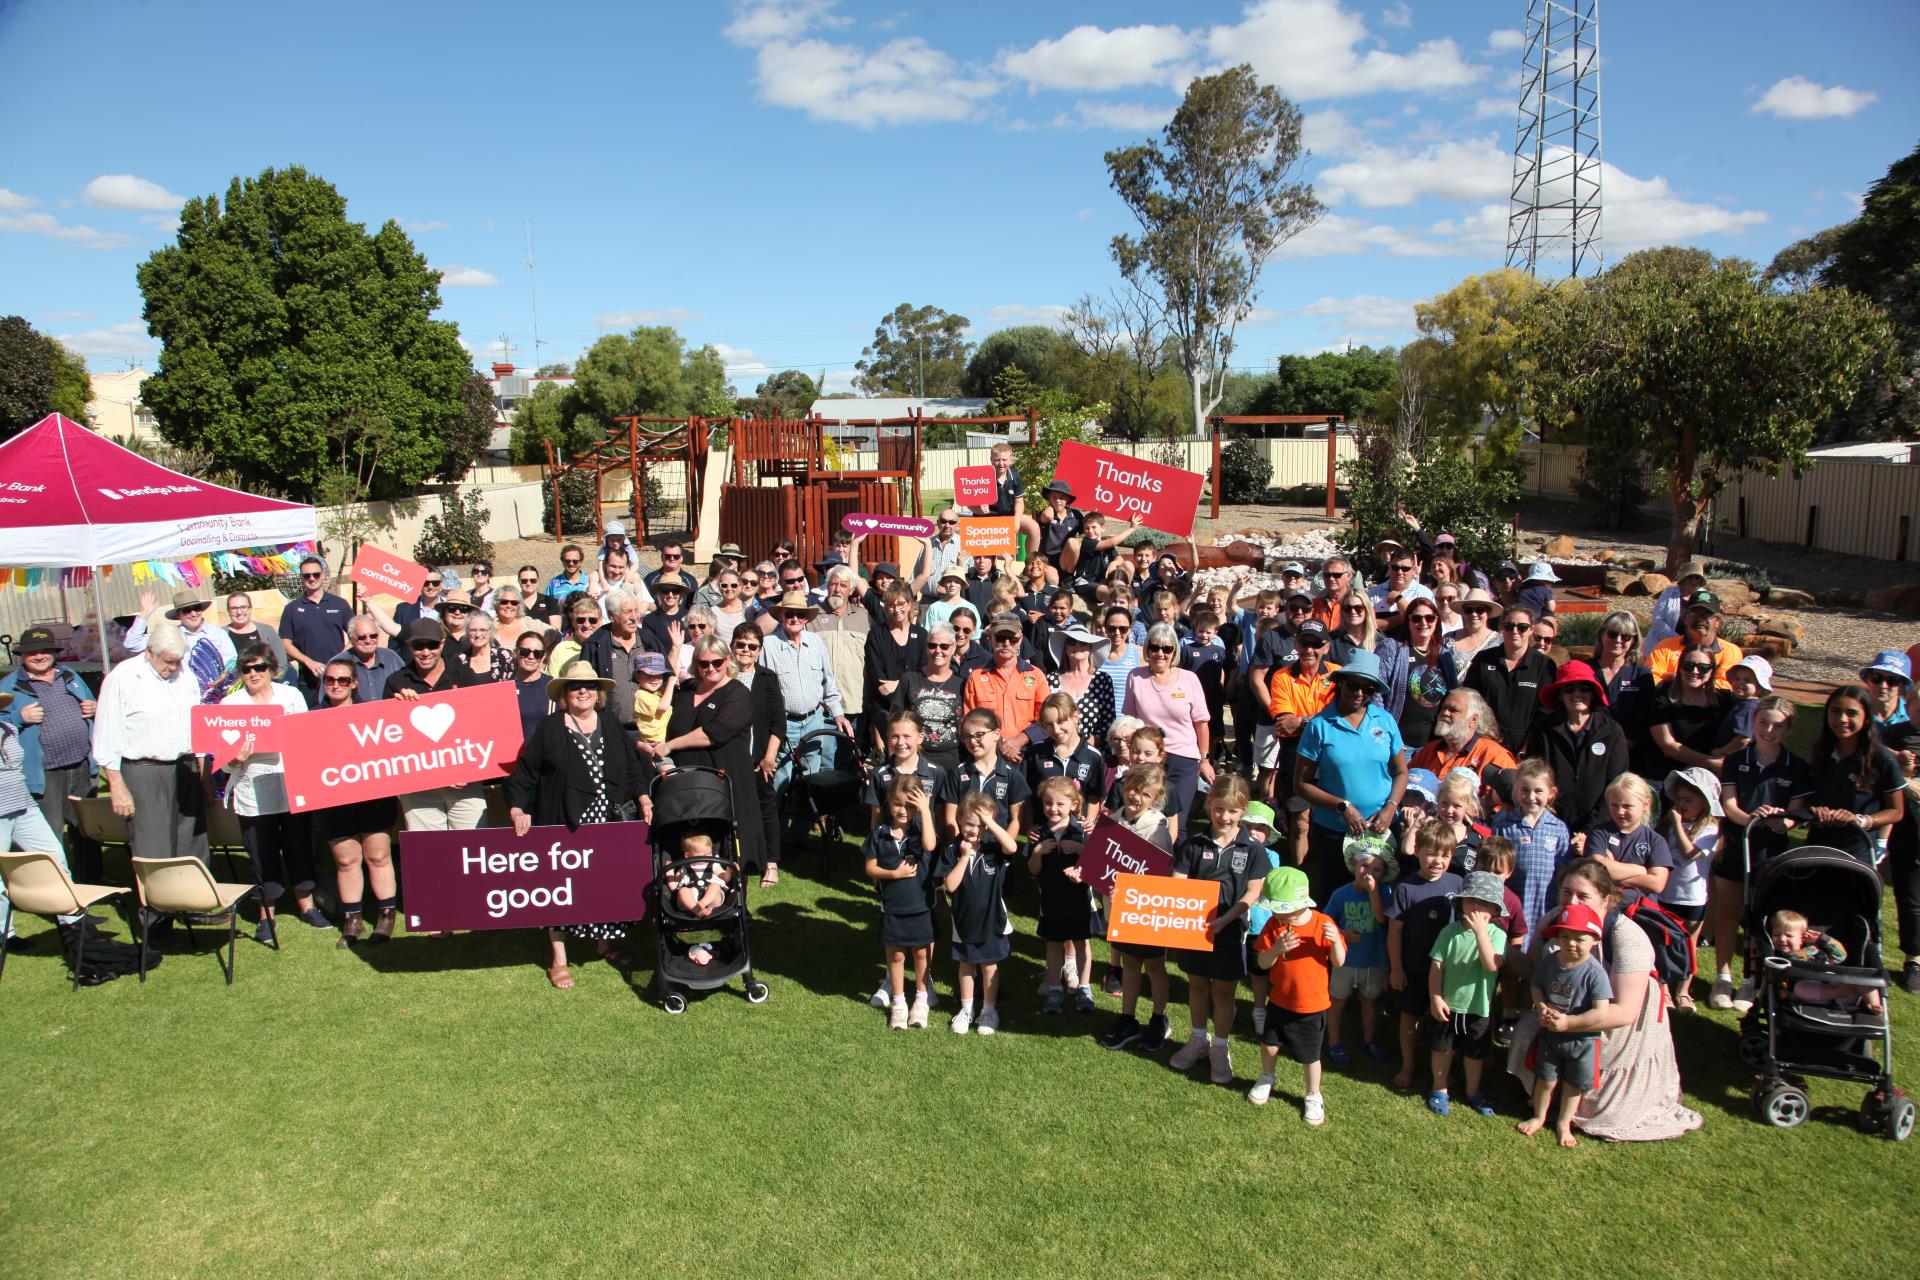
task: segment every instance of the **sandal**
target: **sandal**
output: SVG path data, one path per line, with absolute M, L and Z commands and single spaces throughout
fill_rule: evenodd
M 768 888 L 776 886 L 779 882 L 778 867 L 768 866 L 764 872 L 760 882 L 760 888 Z
M 575 985 L 569 968 L 565 963 L 551 967 L 547 971 L 547 975 L 553 988 L 560 990 L 571 990 Z
M 633 958 L 610 943 L 603 940 L 596 943 L 596 949 L 600 957 L 616 967 L 622 969 L 631 968 L 633 964 Z

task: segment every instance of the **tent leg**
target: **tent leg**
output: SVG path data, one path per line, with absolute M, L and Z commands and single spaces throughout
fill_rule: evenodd
M 104 569 L 100 566 L 93 566 L 92 582 L 97 626 L 101 652 L 103 678 L 111 668 L 111 661 L 105 624 L 104 600 L 100 585 Z

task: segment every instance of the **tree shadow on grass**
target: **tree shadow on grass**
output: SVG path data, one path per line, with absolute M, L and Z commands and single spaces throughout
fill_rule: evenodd
M 351 948 L 355 956 L 372 969 L 384 974 L 490 969 L 530 966 L 544 973 L 548 951 L 544 929 L 517 929 L 497 931 L 457 933 L 440 936 L 402 934 L 385 943 L 360 942 Z

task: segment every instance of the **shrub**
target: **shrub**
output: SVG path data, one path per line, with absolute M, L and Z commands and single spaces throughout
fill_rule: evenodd
M 468 489 L 464 495 L 457 488 L 442 497 L 442 515 L 426 517 L 413 552 L 414 560 L 426 565 L 440 565 L 463 560 L 491 560 L 494 548 L 484 532 L 490 514 L 478 489 Z
M 1763 567 L 1740 562 L 1715 560 L 1706 564 L 1708 577 L 1737 579 L 1745 582 L 1752 590 L 1761 591 L 1769 589 L 1772 584 L 1769 571 Z
M 1414 515 L 1428 533 L 1450 532 L 1455 536 L 1461 560 L 1484 569 L 1511 555 L 1511 526 L 1500 508 L 1518 498 L 1518 486 L 1505 471 L 1477 472 L 1472 460 L 1462 455 L 1433 456 L 1399 470 L 1363 434 L 1360 456 L 1341 464 L 1341 472 L 1351 487 L 1349 510 L 1356 553 L 1370 576 L 1382 574 L 1385 567 L 1372 559 L 1372 547 L 1387 536 L 1404 542 L 1407 527 L 1399 511 Z
M 600 528 L 600 509 L 597 477 L 583 472 L 564 474 L 559 481 L 560 498 L 567 536 L 597 539 Z M 550 482 L 543 485 L 543 528 L 550 533 L 557 533 L 554 515 L 554 485 Z
M 1576 656 L 1584 656 L 1592 651 L 1606 614 L 1597 612 L 1556 614 L 1557 630 L 1557 644 Z
M 1654 494 L 1652 479 L 1643 454 L 1632 447 L 1607 447 L 1596 443 L 1587 448 L 1580 462 L 1576 490 L 1607 528 L 1616 529 L 1635 527 L 1644 519 L 1643 507 Z
M 1230 441 L 1223 446 L 1220 467 L 1221 495 L 1224 502 L 1239 504 L 1259 502 L 1263 499 L 1272 473 L 1272 465 L 1264 450 L 1253 441 L 1243 438 Z

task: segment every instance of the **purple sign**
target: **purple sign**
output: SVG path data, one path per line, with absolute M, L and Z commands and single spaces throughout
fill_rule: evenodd
M 1170 875 L 1172 868 L 1171 855 L 1112 821 L 1102 821 L 1090 831 L 1077 864 L 1084 884 L 1101 894 L 1111 894 L 1117 875 L 1123 873 L 1160 876 Z
M 639 920 L 645 916 L 646 890 L 653 877 L 646 822 L 588 824 L 572 831 L 563 826 L 532 826 L 525 836 L 515 836 L 511 827 L 453 831 L 404 831 L 400 837 L 401 880 L 404 887 L 403 909 L 409 932 L 433 932 L 514 929 Z
M 896 515 L 861 513 L 856 512 L 844 516 L 841 523 L 844 530 L 855 535 L 903 536 L 917 538 L 931 537 L 935 529 L 934 522 L 923 518 Z

